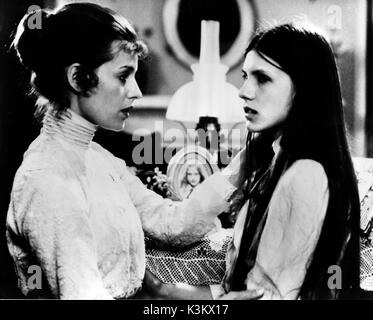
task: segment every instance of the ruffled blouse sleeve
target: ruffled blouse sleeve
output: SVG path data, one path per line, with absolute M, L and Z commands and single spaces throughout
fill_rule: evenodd
M 54 298 L 67 299 L 111 299 L 112 297 L 105 288 L 98 269 L 94 235 L 92 231 L 88 217 L 88 210 L 84 192 L 75 180 L 65 178 L 47 169 L 42 171 L 28 172 L 16 178 L 12 194 L 12 199 L 7 218 L 7 233 L 10 251 L 15 259 L 23 252 L 17 248 L 17 243 L 12 241 L 13 235 L 22 235 L 28 242 L 38 265 L 40 266 L 47 283 L 42 282 L 43 290 L 47 285 Z M 21 287 L 27 295 L 27 279 L 21 279 Z M 19 270 L 19 276 L 28 272 Z M 16 268 L 23 268 L 18 263 Z
M 247 276 L 246 283 L 248 289 L 258 287 L 264 288 L 265 292 L 263 299 L 297 299 L 306 274 L 306 270 L 319 238 L 327 207 L 329 197 L 328 180 L 323 168 L 319 163 L 311 160 L 299 160 L 292 165 L 280 180 L 271 200 L 267 220 L 260 241 L 255 265 Z
M 173 201 L 169 199 L 165 199 L 154 192 L 146 188 L 139 178 L 134 175 L 125 167 L 125 163 L 121 161 L 123 166 L 122 177 L 126 182 L 130 196 L 140 216 L 145 234 L 159 241 L 164 245 L 181 246 L 186 246 L 200 239 L 208 232 L 216 226 L 215 219 L 220 213 L 228 209 L 230 200 L 236 189 L 222 174 L 216 173 L 208 178 L 194 189 L 189 198 L 183 201 Z

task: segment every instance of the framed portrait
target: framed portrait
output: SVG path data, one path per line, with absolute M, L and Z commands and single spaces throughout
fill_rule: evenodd
M 167 172 L 167 176 L 169 185 L 172 189 L 174 194 L 181 200 L 188 198 L 194 189 L 196 187 L 206 179 L 210 175 L 219 170 L 216 162 L 210 152 L 201 146 L 189 145 L 177 152 L 171 159 L 168 165 Z

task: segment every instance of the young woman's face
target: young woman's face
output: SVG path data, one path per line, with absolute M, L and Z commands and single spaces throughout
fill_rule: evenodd
M 255 51 L 250 51 L 247 55 L 245 59 L 242 71 L 244 82 L 240 90 L 239 96 L 244 100 L 244 108 L 246 120 L 246 125 L 249 131 L 258 132 L 267 130 L 271 130 L 276 136 L 281 133 L 281 126 L 286 118 L 291 107 L 294 93 L 293 84 L 288 74 L 261 58 Z M 268 58 L 272 62 L 276 65 L 279 65 L 276 62 Z
M 197 167 L 195 166 L 189 166 L 187 170 L 187 181 L 190 185 L 194 187 L 200 183 L 201 177 Z
M 136 54 L 130 54 L 121 50 L 115 55 L 113 59 L 103 64 L 96 69 L 96 73 L 99 79 L 97 87 L 91 90 L 89 97 L 80 97 L 79 108 L 79 113 L 88 120 L 100 127 L 114 131 L 118 131 L 123 129 L 125 125 L 125 121 L 129 116 L 129 112 L 132 108 L 134 100 L 143 97 L 136 81 L 135 76 L 138 66 L 138 58 Z

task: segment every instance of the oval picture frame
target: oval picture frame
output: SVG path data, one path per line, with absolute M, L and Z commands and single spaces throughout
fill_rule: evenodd
M 168 183 L 174 194 L 181 200 L 186 198 L 186 196 L 182 189 L 182 185 L 186 175 L 187 169 L 190 165 L 197 166 L 201 176 L 205 179 L 209 176 L 218 171 L 219 169 L 216 162 L 210 152 L 206 149 L 200 146 L 188 145 L 182 149 L 177 152 L 170 160 L 167 169 L 167 175 Z
M 242 60 L 244 52 L 255 29 L 256 25 L 256 9 L 254 4 L 249 0 L 235 0 L 239 10 L 241 24 L 238 35 L 229 50 L 225 54 L 221 56 L 221 63 L 231 68 L 238 64 Z M 179 36 L 177 29 L 177 22 L 179 14 L 179 10 L 180 0 L 166 0 L 163 9 L 163 22 L 164 34 L 167 42 L 176 58 L 180 62 L 186 67 L 190 68 L 191 65 L 198 62 L 199 59 L 190 54 L 183 44 Z

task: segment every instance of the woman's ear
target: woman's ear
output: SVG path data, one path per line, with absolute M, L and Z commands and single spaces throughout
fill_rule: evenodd
M 81 65 L 78 63 L 74 63 L 67 68 L 66 74 L 68 83 L 72 90 L 76 93 L 80 93 L 83 91 L 80 84 Z

